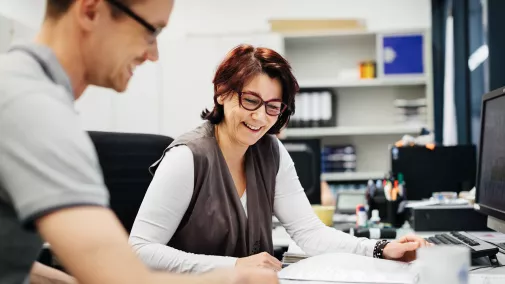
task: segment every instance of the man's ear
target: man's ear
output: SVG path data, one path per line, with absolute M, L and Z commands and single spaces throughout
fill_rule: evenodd
M 82 29 L 87 30 L 85 31 L 90 31 L 94 29 L 99 26 L 98 21 L 100 16 L 102 16 L 109 11 L 106 9 L 105 5 L 107 5 L 104 0 L 82 0 L 78 1 L 75 1 L 73 9 L 73 13 L 75 13 L 78 22 Z

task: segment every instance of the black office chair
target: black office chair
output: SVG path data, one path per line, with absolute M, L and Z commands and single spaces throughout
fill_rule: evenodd
M 110 206 L 126 230 L 130 232 L 137 214 L 147 189 L 152 179 L 152 175 L 148 171 L 149 166 L 161 157 L 162 153 L 173 140 L 172 138 L 166 136 L 149 134 L 124 133 L 89 131 L 88 133 L 95 147 L 103 173 L 105 183 L 109 191 L 110 197 Z M 55 260 L 49 249 L 44 249 L 37 260 L 43 264 L 65 271 Z
M 135 219 L 147 189 L 152 179 L 152 175 L 148 171 L 149 166 L 159 159 L 166 147 L 174 140 L 168 136 L 149 134 L 125 133 L 104 132 L 90 131 L 89 134 L 95 146 L 104 177 L 105 182 L 110 194 L 110 207 L 117 216 L 127 231 L 130 232 Z

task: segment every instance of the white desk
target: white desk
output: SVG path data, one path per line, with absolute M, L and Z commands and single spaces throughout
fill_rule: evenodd
M 475 271 L 470 271 L 471 276 L 469 284 L 501 284 L 505 283 L 502 277 L 505 277 L 505 267 L 499 267 L 497 268 L 487 268 Z M 280 280 L 280 284 L 335 284 L 335 282 L 308 281 L 284 280 Z M 502 257 L 500 262 L 505 263 L 505 257 Z M 339 282 L 339 284 L 358 284 L 356 283 L 345 283 Z M 500 277 L 500 279 L 493 278 L 495 277 Z

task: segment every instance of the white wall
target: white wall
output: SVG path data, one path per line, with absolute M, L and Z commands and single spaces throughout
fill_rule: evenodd
M 34 37 L 36 33 L 35 29 L 29 27 L 24 24 L 6 17 L 0 14 L 0 53 L 7 51 L 10 45 L 14 42 L 19 41 L 30 40 Z
M 81 119 L 83 128 L 90 130 L 147 133 L 161 133 L 162 121 L 162 91 L 163 71 L 160 63 L 154 63 L 148 62 L 136 69 L 133 77 L 130 82 L 126 91 L 120 94 L 108 89 L 90 86 L 76 103 L 76 107 L 79 112 Z
M 38 29 L 43 19 L 45 9 L 46 1 L 44 0 L 0 0 L 0 14 L 8 18 L 15 20 L 20 23 L 35 30 Z
M 0 0 L 0 53 L 5 52 L 12 43 L 13 41 L 20 40 L 31 40 L 34 36 L 42 21 L 46 0 L 18 0 L 14 1 L 10 0 Z
M 178 29 L 182 29 L 187 33 L 218 33 L 264 31 L 269 30 L 268 19 L 275 18 L 358 18 L 366 20 L 368 28 L 372 30 L 379 30 L 403 28 L 429 28 L 431 24 L 431 0 L 253 0 L 249 1 L 243 0 L 178 0 L 174 15 L 179 14 L 184 16 L 177 15 L 173 22 Z M 184 23 L 175 22 L 180 20 Z

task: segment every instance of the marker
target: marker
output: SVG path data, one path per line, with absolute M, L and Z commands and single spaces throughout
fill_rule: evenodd
M 402 173 L 400 173 L 398 174 L 399 188 L 399 193 L 400 197 L 402 197 L 403 198 L 405 194 L 404 182 L 404 178 Z

